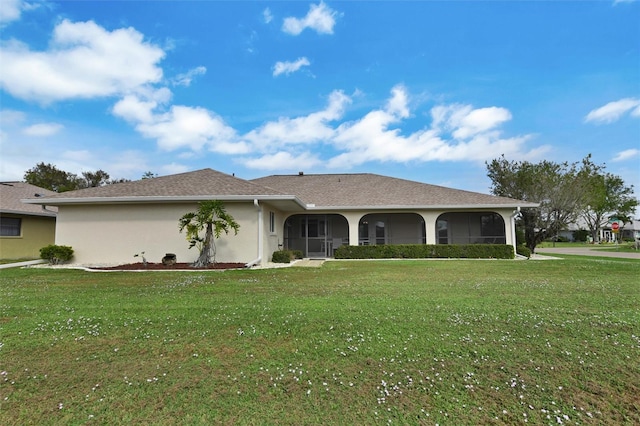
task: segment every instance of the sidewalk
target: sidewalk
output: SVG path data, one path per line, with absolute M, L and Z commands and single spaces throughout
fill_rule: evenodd
M 6 264 L 2 264 L 0 265 L 0 269 L 14 268 L 18 267 L 29 266 L 38 264 L 45 263 L 45 261 L 41 259 L 36 260 L 27 261 L 12 263 Z
M 536 254 L 541 255 L 566 254 L 571 255 L 596 256 L 601 257 L 635 259 L 640 260 L 640 252 L 633 253 L 627 252 L 620 252 L 604 250 L 598 250 L 588 246 L 586 247 L 558 248 L 536 248 Z

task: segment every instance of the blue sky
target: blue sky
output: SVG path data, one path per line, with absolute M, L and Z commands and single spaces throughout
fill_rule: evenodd
M 499 1 L 374 1 L 224 1 L 40 1 L 0 0 L 0 180 L 20 180 L 32 166 L 42 161 L 74 173 L 103 169 L 115 178 L 139 179 L 146 170 L 163 175 L 209 167 L 247 179 L 273 174 L 369 172 L 486 193 L 490 186 L 485 163 L 504 154 L 509 160 L 579 161 L 588 154 L 630 184 L 640 188 L 640 1 L 503 2 Z

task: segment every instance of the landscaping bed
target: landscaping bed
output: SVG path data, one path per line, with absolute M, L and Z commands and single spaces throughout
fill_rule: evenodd
M 193 267 L 191 263 L 177 263 L 170 265 L 165 265 L 161 263 L 147 263 L 146 266 L 143 262 L 134 263 L 107 267 L 93 267 L 90 269 L 99 270 L 124 270 L 122 271 L 131 270 L 209 270 L 213 269 L 217 270 L 232 269 L 241 269 L 245 268 L 246 263 L 225 263 L 219 262 L 211 264 L 206 267 L 199 267 L 197 268 Z

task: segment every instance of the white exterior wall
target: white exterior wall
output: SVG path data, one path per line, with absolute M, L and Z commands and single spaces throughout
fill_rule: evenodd
M 63 205 L 59 206 L 58 219 L 56 225 L 56 244 L 71 246 L 74 250 L 73 263 L 88 264 L 121 264 L 141 261 L 141 257 L 133 257 L 138 253 L 145 252 L 145 258 L 150 262 L 158 263 L 166 253 L 176 253 L 178 263 L 195 261 L 199 253 L 196 247 L 190 249 L 185 233 L 180 233 L 178 227 L 178 219 L 186 213 L 197 209 L 197 203 L 192 204 L 171 204 Z M 238 234 L 221 235 L 216 241 L 217 252 L 216 260 L 220 262 L 248 262 L 256 259 L 258 251 L 257 242 L 257 208 L 251 203 L 225 203 L 225 208 L 240 225 Z

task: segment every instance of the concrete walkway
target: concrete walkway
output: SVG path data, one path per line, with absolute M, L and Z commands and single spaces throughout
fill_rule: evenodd
M 37 259 L 39 260 L 35 260 L 4 264 L 0 264 L 0 269 L 14 268 L 19 267 L 28 266 L 45 263 L 45 261 L 41 259 Z
M 326 260 L 327 259 L 307 259 L 309 258 L 305 259 L 298 260 L 290 266 L 303 267 L 319 267 L 323 265 Z
M 536 255 L 547 255 L 562 254 L 575 255 L 592 256 L 605 257 L 618 258 L 635 259 L 640 260 L 640 252 L 633 253 L 629 252 L 620 252 L 604 250 L 599 250 L 589 246 L 584 247 L 575 247 L 567 248 L 563 247 L 551 248 L 536 248 Z

